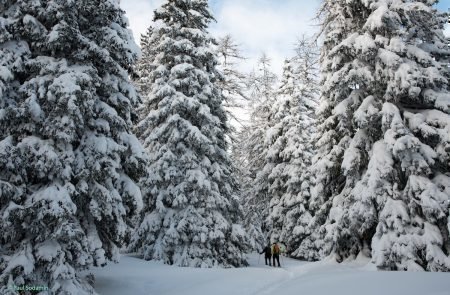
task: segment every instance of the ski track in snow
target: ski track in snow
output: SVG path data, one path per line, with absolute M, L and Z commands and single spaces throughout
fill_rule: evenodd
M 254 295 L 265 295 L 276 294 L 278 289 L 282 289 L 280 288 L 289 281 L 293 280 L 296 277 L 293 272 L 287 270 L 283 268 L 279 268 L 276 270 L 280 270 L 287 274 L 283 275 L 287 277 L 280 281 L 274 284 L 270 284 L 265 286 L 253 293 L 251 294 Z

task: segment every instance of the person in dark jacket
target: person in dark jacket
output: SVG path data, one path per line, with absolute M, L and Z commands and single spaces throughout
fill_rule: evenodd
M 269 266 L 271 266 L 272 250 L 270 246 L 270 244 L 269 244 L 258 254 L 261 254 L 265 253 L 265 263 L 267 266 L 269 261 Z

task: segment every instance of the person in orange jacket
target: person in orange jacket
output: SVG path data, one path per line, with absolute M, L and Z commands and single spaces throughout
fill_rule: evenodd
M 279 257 L 281 253 L 280 248 L 278 244 L 279 243 L 273 243 L 271 251 L 273 259 L 273 264 L 274 268 L 276 266 L 275 264 L 276 260 L 278 264 L 278 267 L 282 267 L 280 265 L 280 261 Z

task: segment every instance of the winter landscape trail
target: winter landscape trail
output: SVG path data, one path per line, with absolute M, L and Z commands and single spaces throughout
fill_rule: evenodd
M 448 295 L 450 291 L 450 273 L 400 272 L 378 272 L 365 260 L 358 260 L 357 262 L 340 264 L 328 261 L 312 263 L 299 261 L 282 257 L 282 268 L 265 267 L 263 257 L 258 261 L 258 254 L 252 254 L 248 256 L 250 266 L 246 268 L 232 269 L 204 269 L 172 267 L 156 262 L 148 262 L 132 256 L 123 256 L 119 264 L 111 264 L 103 268 L 96 268 L 93 272 L 95 276 L 95 288 L 101 295 L 174 295 L 178 294 L 189 295 L 229 295 L 233 294 L 252 295 L 269 295 L 276 294 L 299 295 L 350 295 L 354 294 L 375 295 Z

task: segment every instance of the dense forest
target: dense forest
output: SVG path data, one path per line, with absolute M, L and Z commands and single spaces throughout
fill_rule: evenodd
M 137 46 L 117 0 L 5 0 L 0 3 L 0 294 L 19 294 L 10 285 L 47 285 L 53 294 L 96 294 L 91 282 L 80 273 L 119 259 L 120 251 L 134 253 L 145 259 L 186 267 L 247 267 L 246 255 L 277 241 L 289 257 L 312 262 L 330 257 L 338 262 L 367 256 L 379 270 L 450 272 L 450 39 L 442 33 L 449 17 L 435 8 L 436 1 L 384 0 L 323 0 L 316 18 L 321 30 L 317 35 L 299 36 L 290 56 L 286 57 L 281 78 L 272 71 L 270 55 L 262 54 L 252 72 L 244 72 L 239 65 L 245 58 L 233 36 L 213 36 L 208 29 L 214 19 L 207 0 L 167 0 L 153 12 L 153 21 Z

